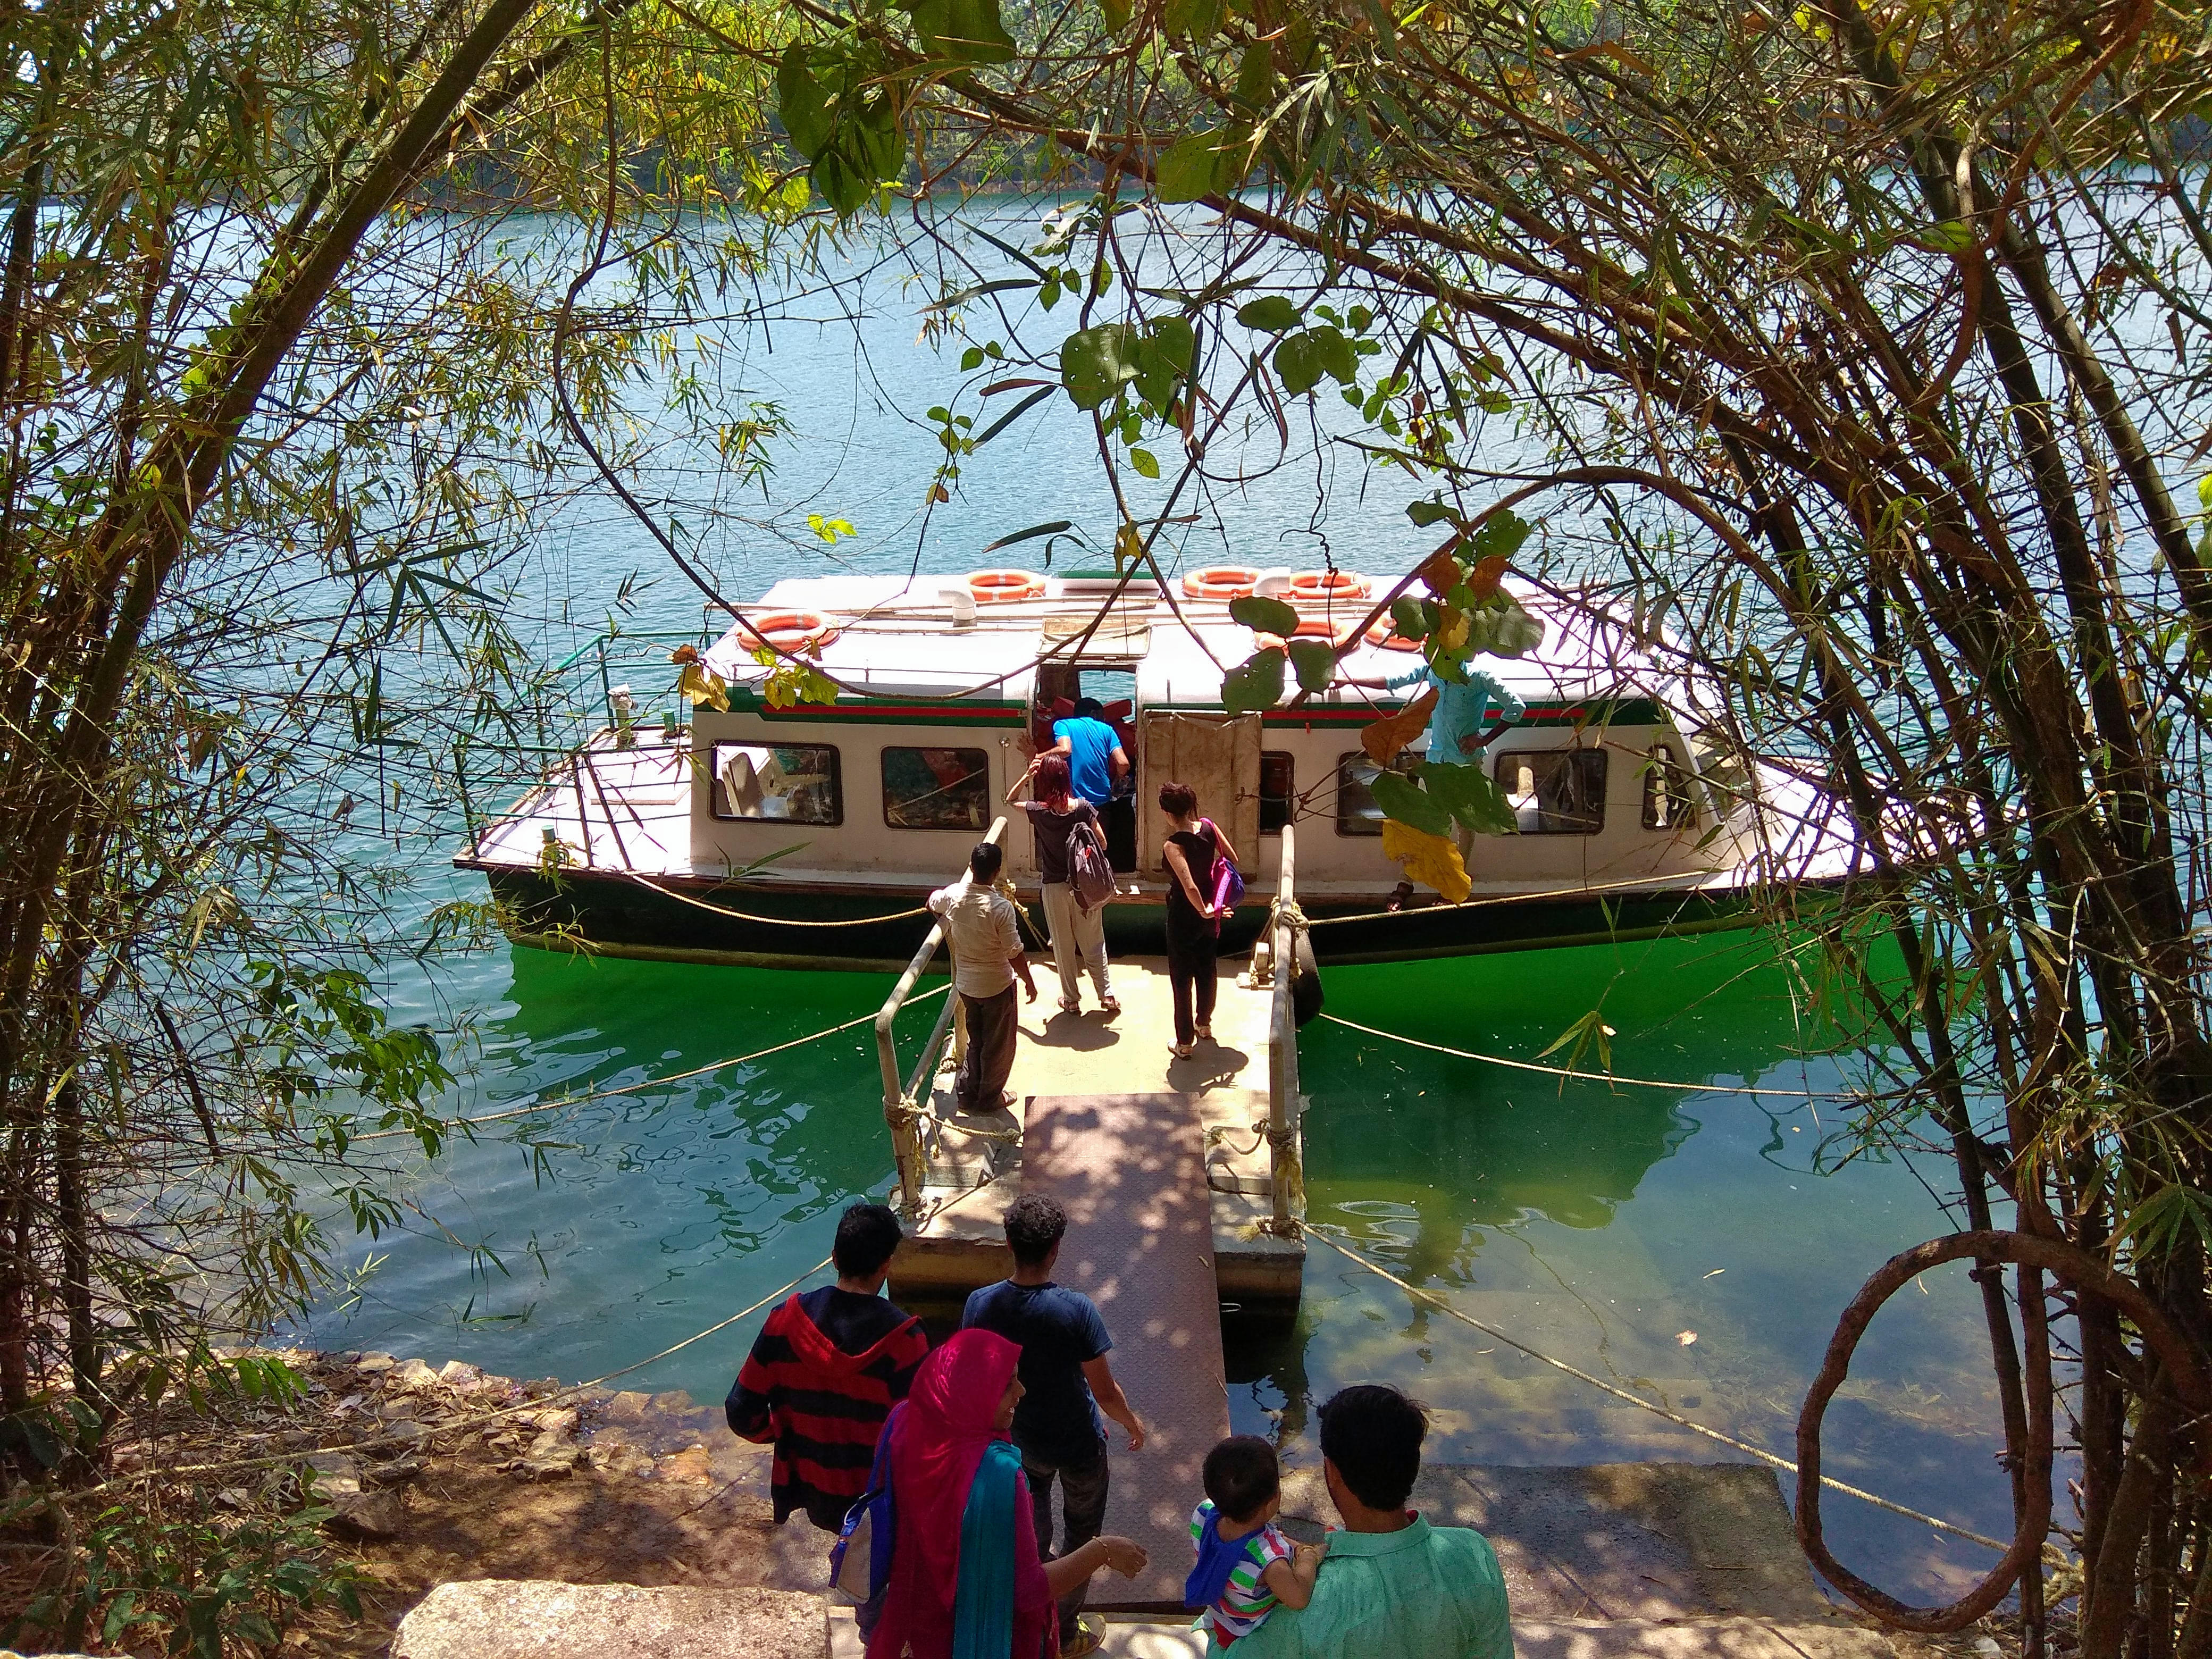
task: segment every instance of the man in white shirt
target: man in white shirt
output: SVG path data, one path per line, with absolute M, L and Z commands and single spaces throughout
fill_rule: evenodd
M 972 849 L 969 876 L 931 894 L 927 908 L 943 918 L 953 958 L 953 980 L 965 1017 L 967 1048 L 955 1085 L 956 1105 L 963 1112 L 994 1112 L 1012 1101 L 1005 1088 L 1015 1059 L 1019 1020 L 1013 981 L 1018 973 L 1030 1002 L 1037 998 L 1037 986 L 1020 941 L 1016 907 L 994 886 L 1004 860 L 1001 848 L 986 841 Z

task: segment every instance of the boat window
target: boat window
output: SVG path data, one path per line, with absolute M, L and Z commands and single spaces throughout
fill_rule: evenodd
M 1644 767 L 1642 796 L 1642 824 L 1648 830 L 1672 831 L 1694 826 L 1698 814 L 1689 792 L 1687 776 L 1672 745 L 1661 742 L 1649 748 Z
M 1345 836 L 1380 836 L 1384 817 L 1371 793 L 1371 784 L 1379 769 L 1363 751 L 1350 751 L 1340 755 L 1337 785 L 1337 832 Z M 1392 769 L 1409 775 L 1420 757 L 1409 752 L 1400 754 Z
M 1259 834 L 1279 835 L 1292 816 L 1294 786 L 1294 761 L 1289 751 L 1262 751 L 1260 759 L 1259 786 Z
M 830 745 L 763 745 L 720 741 L 712 747 L 712 814 L 718 818 L 830 825 L 842 823 L 842 794 L 838 750 Z
M 1498 756 L 1493 775 L 1514 808 L 1522 833 L 1594 835 L 1603 829 L 1608 755 L 1601 749 L 1575 748 L 1549 750 L 1512 750 Z
M 990 812 L 988 756 L 983 749 L 941 747 L 887 747 L 881 751 L 884 823 L 891 827 L 936 830 L 983 830 L 988 826 Z
M 1724 819 L 1753 798 L 1757 792 L 1757 773 L 1742 750 L 1722 732 L 1710 728 L 1688 733 L 1689 752 L 1705 785 L 1715 815 Z

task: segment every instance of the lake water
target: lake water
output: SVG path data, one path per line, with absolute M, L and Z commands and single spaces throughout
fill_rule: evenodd
M 1329 1012 L 1432 1043 L 1528 1060 L 1591 1007 L 1614 1026 L 1614 1071 L 1677 1086 L 1615 1088 L 1518 1073 L 1316 1024 L 1302 1036 L 1310 1212 L 1405 1277 L 1540 1350 L 1741 1438 L 1788 1455 L 1797 1402 L 1843 1304 L 1889 1254 L 1955 1226 L 1938 1203 L 1948 1169 L 1869 1155 L 1836 1166 L 1841 1103 L 1719 1092 L 1747 1083 L 1834 1091 L 1850 1080 L 1797 1014 L 1774 940 L 1741 933 L 1656 944 L 1328 970 Z M 546 1116 L 531 1148 L 489 1133 L 428 1167 L 383 1142 L 413 1208 L 406 1228 L 343 1249 L 356 1282 L 325 1299 L 303 1333 L 319 1345 L 466 1358 L 501 1373 L 588 1379 L 653 1353 L 773 1291 L 825 1255 L 839 1209 L 890 1186 L 872 1037 L 865 1026 L 752 1063 Z M 724 383 L 782 398 L 812 443 L 787 455 L 763 518 L 847 517 L 860 533 L 830 551 L 756 527 L 734 531 L 714 560 L 737 597 L 755 597 L 778 576 L 838 568 L 965 571 L 994 537 L 1054 517 L 1110 538 L 1113 512 L 1085 422 L 1062 403 L 973 459 L 955 502 L 924 514 L 936 440 L 916 416 L 959 381 L 951 357 L 915 345 L 911 303 L 893 301 L 858 325 L 792 325 L 732 346 Z M 396 1017 L 473 1027 L 454 1110 L 482 1115 L 594 1086 L 643 1083 L 868 1014 L 888 977 L 570 959 L 502 946 L 387 989 Z M 1516 1464 L 1736 1457 L 1425 1309 L 1329 1249 L 1314 1247 L 1296 1328 L 1231 1341 L 1231 1416 L 1311 1461 L 1312 1407 L 1347 1381 L 1396 1380 L 1437 1408 L 1436 1457 Z M 2010 1530 L 1978 1305 L 1957 1269 L 1931 1275 L 1881 1316 L 1828 1421 L 1831 1472 L 1985 1533 Z M 1316 563 L 1324 544 L 1349 567 L 1389 569 L 1430 543 L 1401 514 L 1414 488 L 1322 443 L 1320 455 L 1204 493 L 1201 522 L 1177 533 L 1194 562 Z M 539 568 L 548 613 L 603 614 L 624 573 L 656 574 L 640 623 L 694 625 L 697 605 L 611 501 L 584 501 L 564 520 Z M 1837 1495 L 1825 1510 L 1844 1558 L 1899 1595 L 1933 1597 L 1987 1565 L 1987 1553 Z M 624 1380 L 719 1399 L 757 1327 L 758 1316 Z M 414 857 L 421 905 L 468 890 L 438 848 Z

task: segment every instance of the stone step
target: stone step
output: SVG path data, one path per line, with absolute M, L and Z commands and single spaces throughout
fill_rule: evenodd
M 799 1591 L 570 1584 L 544 1581 L 483 1580 L 442 1583 L 405 1616 L 392 1645 L 392 1659 L 860 1659 L 864 1650 L 849 1607 L 826 1607 L 824 1597 Z M 1683 1620 L 1516 1620 L 1513 1626 L 1516 1659 L 1896 1659 L 1896 1651 L 1881 1634 L 1840 1621 L 1808 1623 L 1720 1618 Z M 1184 1621 L 1108 1620 L 1102 1651 L 1112 1659 L 1203 1659 L 1206 1642 Z

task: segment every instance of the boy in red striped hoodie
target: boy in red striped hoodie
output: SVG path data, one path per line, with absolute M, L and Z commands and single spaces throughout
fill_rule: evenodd
M 879 1295 L 902 1232 L 896 1214 L 883 1206 L 862 1202 L 845 1210 L 832 1249 L 836 1285 L 787 1298 L 767 1320 L 725 1403 L 732 1431 L 750 1442 L 775 1442 L 770 1491 L 776 1522 L 803 1509 L 817 1528 L 836 1533 L 853 1502 L 865 1492 L 879 1431 L 893 1405 L 903 1399 L 928 1346 L 921 1322 Z

